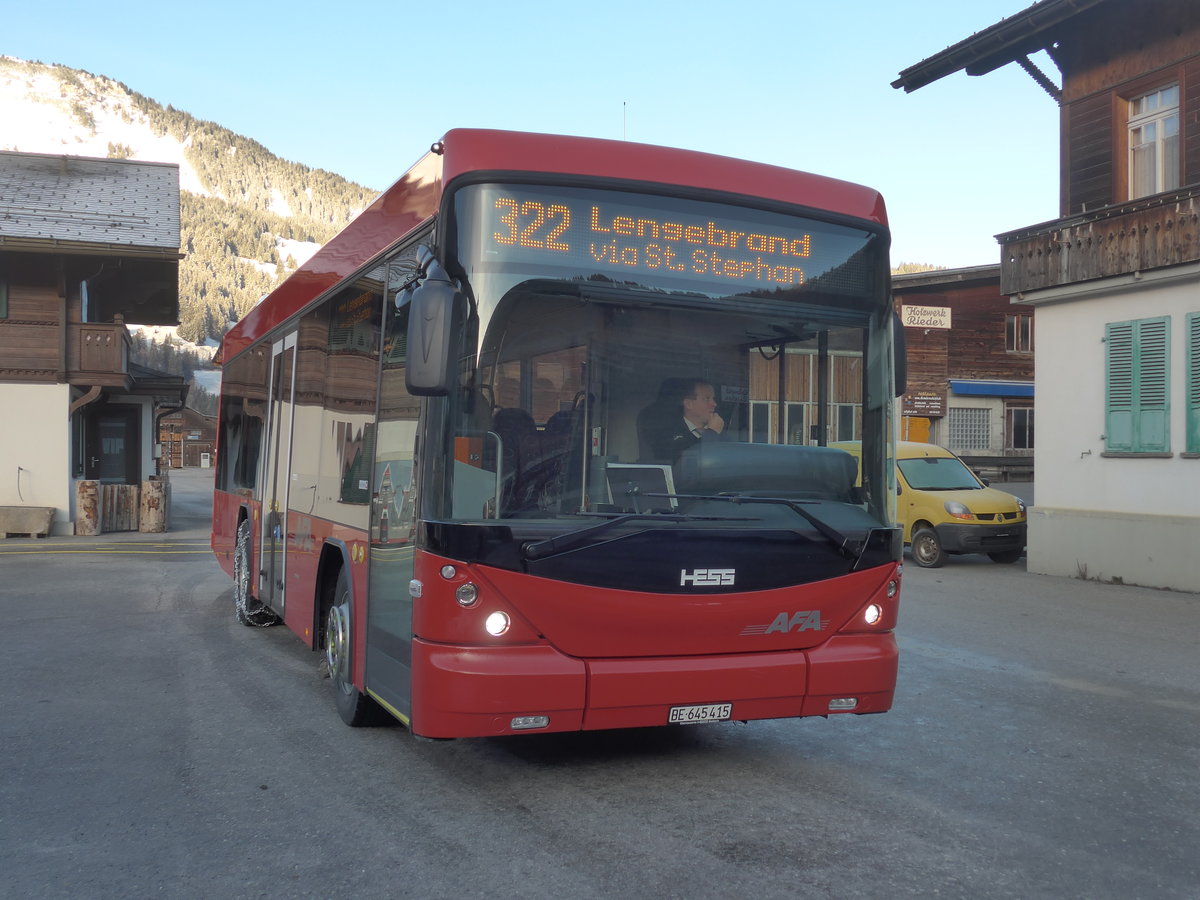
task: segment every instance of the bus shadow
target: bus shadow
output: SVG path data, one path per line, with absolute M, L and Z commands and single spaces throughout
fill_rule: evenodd
M 737 736 L 748 734 L 739 723 L 725 725 L 667 726 L 598 731 L 556 733 L 537 735 L 516 735 L 484 739 L 489 754 L 508 757 L 512 760 L 534 766 L 567 766 L 630 759 L 678 758 L 689 753 L 710 753 L 737 740 Z

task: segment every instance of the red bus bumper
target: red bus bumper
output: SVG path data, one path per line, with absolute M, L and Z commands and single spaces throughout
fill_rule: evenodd
M 546 716 L 549 724 L 533 731 L 577 731 L 666 725 L 671 707 L 703 704 L 732 703 L 732 721 L 886 711 L 892 706 L 899 653 L 893 634 L 838 634 L 811 649 L 748 654 L 658 658 L 583 660 L 567 657 L 548 645 L 482 648 L 439 645 L 416 639 L 413 643 L 414 691 L 411 723 L 415 734 L 438 738 L 486 736 L 526 732 L 512 727 L 514 717 Z M 855 699 L 853 709 L 829 710 L 831 700 Z

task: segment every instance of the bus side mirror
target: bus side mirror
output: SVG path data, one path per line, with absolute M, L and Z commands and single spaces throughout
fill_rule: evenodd
M 430 261 L 426 278 L 414 289 L 409 309 L 406 378 L 407 390 L 413 396 L 444 396 L 449 393 L 453 376 L 451 369 L 451 354 L 457 323 L 461 322 L 465 299 L 441 265 L 435 261 Z
M 893 341 L 894 363 L 895 396 L 899 397 L 907 393 L 907 360 L 905 330 L 899 315 L 894 312 L 893 319 Z

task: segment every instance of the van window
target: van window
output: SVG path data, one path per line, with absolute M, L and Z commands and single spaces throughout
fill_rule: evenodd
M 981 485 L 967 467 L 958 458 L 942 457 L 922 457 L 913 459 L 903 459 L 898 461 L 898 467 L 911 488 L 918 490 L 947 490 L 980 489 Z

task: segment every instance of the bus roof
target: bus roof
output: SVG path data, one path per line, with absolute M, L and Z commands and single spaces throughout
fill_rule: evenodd
M 600 178 L 745 196 L 821 210 L 886 226 L 884 201 L 876 190 L 847 182 L 770 165 L 698 152 L 621 141 L 480 129 L 453 129 L 408 171 L 227 333 L 217 359 L 229 359 L 266 335 L 436 215 L 444 188 L 458 178 L 473 173 L 531 173 Z

